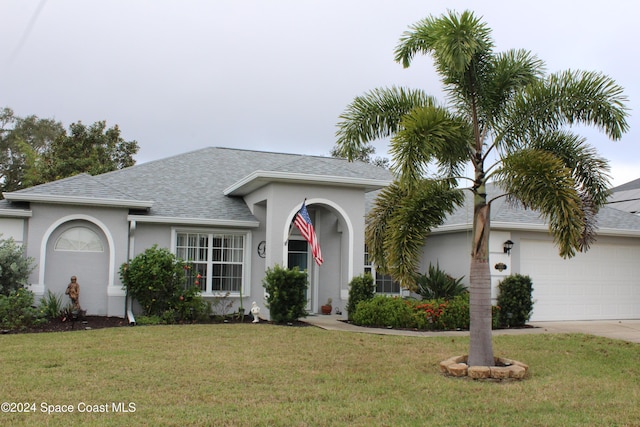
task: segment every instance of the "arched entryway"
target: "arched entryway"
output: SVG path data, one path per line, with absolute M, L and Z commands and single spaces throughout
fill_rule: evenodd
M 328 299 L 332 299 L 334 307 L 338 308 L 344 306 L 343 295 L 354 269 L 354 235 L 353 226 L 349 217 L 341 206 L 331 200 L 323 199 L 307 199 L 306 204 L 316 232 L 324 260 L 323 264 L 319 267 L 314 261 L 307 243 L 294 226 L 290 229 L 284 230 L 288 243 L 284 248 L 283 259 L 286 263 L 286 267 L 298 266 L 302 269 L 307 269 L 309 281 L 307 310 L 312 313 L 319 313 L 321 305 L 325 304 Z M 300 206 L 290 211 L 288 225 L 293 220 Z
M 70 302 L 69 297 L 64 294 L 71 276 L 76 276 L 80 287 L 80 306 L 89 315 L 107 315 L 108 304 L 107 291 L 109 279 L 110 249 L 106 235 L 99 226 L 92 222 L 84 219 L 70 219 L 59 224 L 52 229 L 46 241 L 44 271 L 45 293 L 48 289 L 55 294 L 62 295 L 65 307 Z

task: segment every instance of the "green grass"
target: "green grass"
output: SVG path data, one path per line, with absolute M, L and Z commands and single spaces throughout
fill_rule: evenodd
M 0 401 L 36 403 L 36 413 L 0 413 L 0 425 L 90 425 L 185 426 L 423 426 L 427 425 L 496 426 L 640 426 L 640 345 L 585 335 L 550 335 L 496 336 L 493 343 L 496 355 L 515 359 L 531 365 L 527 380 L 498 383 L 449 378 L 439 373 L 438 362 L 450 356 L 467 353 L 468 338 L 386 336 L 327 331 L 312 327 L 293 327 L 266 325 L 232 324 L 224 325 L 152 326 L 68 332 L 0 336 Z M 94 405 L 134 402 L 135 413 L 78 413 L 79 402 Z M 73 404 L 75 412 L 48 415 L 40 412 L 42 403 L 53 405 Z

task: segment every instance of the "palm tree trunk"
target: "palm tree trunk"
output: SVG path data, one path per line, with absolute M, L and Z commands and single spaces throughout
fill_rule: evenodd
M 489 261 L 490 206 L 486 201 L 486 193 L 484 183 L 476 189 L 474 200 L 473 243 L 470 271 L 470 345 L 468 362 L 469 366 L 494 366 L 494 360 L 492 344 L 492 318 L 491 295 L 491 281 Z

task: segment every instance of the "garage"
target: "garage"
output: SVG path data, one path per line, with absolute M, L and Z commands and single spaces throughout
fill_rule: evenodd
M 595 243 L 587 253 L 580 253 L 570 259 L 563 259 L 550 241 L 522 239 L 520 243 L 520 272 L 532 278 L 534 289 L 533 294 L 534 306 L 531 321 L 629 319 L 640 319 L 640 245 L 605 243 Z

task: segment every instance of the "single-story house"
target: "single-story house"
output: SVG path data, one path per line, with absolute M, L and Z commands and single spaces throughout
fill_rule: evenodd
M 266 269 L 277 264 L 309 270 L 308 311 L 315 314 L 329 297 L 340 310 L 347 304 L 349 280 L 363 272 L 376 270 L 368 263 L 364 240 L 365 214 L 377 191 L 392 182 L 389 171 L 369 164 L 333 158 L 222 148 L 208 148 L 96 176 L 80 175 L 10 193 L 0 203 L 0 233 L 26 245 L 27 255 L 34 258 L 36 267 L 31 277 L 31 288 L 39 297 L 49 290 L 62 295 L 71 276 L 77 276 L 81 288 L 80 303 L 89 315 L 126 316 L 129 309 L 118 273 L 121 265 L 155 244 L 168 248 L 181 258 L 191 261 L 203 277 L 200 287 L 206 299 L 228 294 L 238 308 L 241 291 L 245 308 L 256 300 L 265 316 L 263 280 Z M 599 214 L 600 236 L 590 251 L 567 261 L 559 257 L 545 225 L 535 212 L 521 210 L 497 201 L 492 212 L 491 261 L 494 285 L 509 273 L 530 274 L 534 284 L 534 320 L 640 318 L 640 217 L 608 207 Z M 468 276 L 472 206 L 468 203 L 433 232 L 425 246 L 422 266 L 437 263 L 454 277 Z M 321 247 L 324 263 L 319 267 L 312 260 L 308 244 L 291 223 L 305 199 Z M 401 291 L 390 278 L 376 275 L 377 292 L 400 295 Z M 503 247 L 506 241 L 514 242 L 508 254 Z

